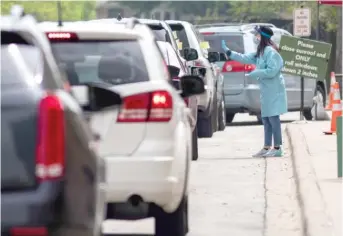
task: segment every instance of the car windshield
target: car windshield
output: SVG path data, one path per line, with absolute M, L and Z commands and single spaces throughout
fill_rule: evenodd
M 58 63 L 65 72 L 71 85 L 76 85 L 91 82 L 103 82 L 116 85 L 141 82 L 149 80 L 148 72 L 146 66 L 138 41 L 131 40 L 133 41 L 89 41 L 67 42 L 52 42 L 52 49 Z
M 34 46 L 30 45 L 14 44 L 1 45 L 1 85 L 7 85 L 20 84 L 20 83 L 24 84 L 32 82 L 35 83 L 40 83 L 42 78 L 43 68 L 43 64 L 42 55 L 39 49 Z M 32 81 L 24 80 L 27 78 L 32 78 Z
M 244 53 L 244 48 L 243 37 L 240 35 L 223 35 L 217 34 L 219 35 L 214 34 L 212 35 L 203 35 L 205 41 L 208 41 L 210 46 L 209 51 L 224 52 L 221 46 L 221 41 L 223 40 L 225 41 L 227 46 L 232 50 L 240 53 Z

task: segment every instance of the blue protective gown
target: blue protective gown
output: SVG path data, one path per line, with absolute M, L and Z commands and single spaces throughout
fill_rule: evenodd
M 244 64 L 256 64 L 256 69 L 246 76 L 252 79 L 256 79 L 259 83 L 260 91 L 261 113 L 262 117 L 268 117 L 280 115 L 286 113 L 288 109 L 287 106 L 287 96 L 284 79 L 281 73 L 281 69 L 283 68 L 283 60 L 279 53 L 271 46 L 267 46 L 264 51 L 263 55 L 259 57 L 255 57 L 256 53 L 252 53 L 242 54 L 232 51 L 230 57 L 232 60 L 240 62 Z

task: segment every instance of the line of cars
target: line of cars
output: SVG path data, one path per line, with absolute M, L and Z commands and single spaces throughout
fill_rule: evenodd
M 230 74 L 223 76 L 223 67 L 228 73 L 234 65 L 220 64 L 231 62 L 215 47 L 217 38 L 208 38 L 202 29 L 203 35 L 191 23 L 180 21 L 161 21 L 142 19 L 102 19 L 91 21 L 67 22 L 43 22 L 38 25 L 32 17 L 24 15 L 22 9 L 14 8 L 11 16 L 1 17 L 1 87 L 2 137 L 1 141 L 2 163 L 1 187 L 2 235 L 18 236 L 27 235 L 43 236 L 100 235 L 102 222 L 106 219 L 127 219 L 132 220 L 155 217 L 155 235 L 160 236 L 185 236 L 189 230 L 188 219 L 189 178 L 191 161 L 198 159 L 197 137 L 212 137 L 214 132 L 224 130 L 226 121 L 230 120 L 228 106 L 231 100 L 226 92 L 236 88 L 230 78 Z
M 19 7 L 13 7 L 11 16 L 1 16 L 1 91 L 2 135 L 1 144 L 2 160 L 1 191 L 2 235 L 17 236 L 29 235 L 44 236 L 51 235 L 56 236 L 101 235 L 101 224 L 106 219 L 127 219 L 132 220 L 150 217 L 155 217 L 155 235 L 160 236 L 185 236 L 188 231 L 188 188 L 191 161 L 197 159 L 193 152 L 199 124 L 198 113 L 198 96 L 202 97 L 209 109 L 214 109 L 212 100 L 213 92 L 213 83 L 206 80 L 206 68 L 186 64 L 199 58 L 198 52 L 194 49 L 184 50 L 183 55 L 168 42 L 157 40 L 153 29 L 135 19 L 126 19 L 125 23 L 110 24 L 95 22 L 43 22 L 39 24 Z M 219 123 L 210 115 L 205 115 L 204 120 L 210 118 L 210 137 Z

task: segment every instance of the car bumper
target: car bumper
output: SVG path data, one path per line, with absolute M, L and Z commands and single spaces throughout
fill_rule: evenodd
M 136 195 L 140 196 L 144 202 L 153 203 L 162 206 L 169 204 L 173 197 L 179 198 L 182 193 L 179 191 L 175 191 L 182 182 L 177 176 L 177 172 L 173 168 L 174 157 L 162 156 L 160 157 L 106 157 L 105 160 L 107 169 L 106 174 L 105 188 L 106 190 L 106 199 L 108 203 L 126 203 L 131 196 Z

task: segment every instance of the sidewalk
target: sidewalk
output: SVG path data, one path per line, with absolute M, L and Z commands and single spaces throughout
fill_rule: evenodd
M 299 122 L 294 122 L 286 126 L 286 132 L 290 141 L 292 162 L 294 167 L 294 176 L 296 180 L 299 201 L 302 213 L 303 222 L 306 236 L 342 236 L 342 178 L 337 178 L 336 135 L 324 135 L 322 131 L 330 129 L 330 121 L 316 121 L 307 123 Z

